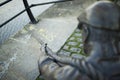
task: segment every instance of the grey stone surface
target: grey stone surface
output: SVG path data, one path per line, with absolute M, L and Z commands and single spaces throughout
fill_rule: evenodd
M 80 51 L 80 49 L 76 47 L 71 47 L 70 50 L 72 52 L 76 52 L 76 53 Z
M 70 46 L 77 46 L 79 44 L 76 42 L 68 42 L 67 44 Z
M 77 18 L 84 9 L 86 7 L 94 1 L 96 0 L 75 0 L 74 2 L 60 3 L 53 6 L 37 18 L 41 21 L 37 24 L 33 24 L 35 25 L 30 24 L 26 26 L 25 25 L 25 29 L 23 29 L 14 36 L 13 36 L 6 41 L 5 42 L 4 44 L 0 46 L 0 69 L 0 79 L 3 80 L 35 80 L 35 79 L 39 74 L 37 60 L 38 62 L 39 57 L 43 57 L 40 55 L 42 54 L 39 48 L 41 47 L 40 43 L 48 43 L 48 46 L 55 52 L 56 52 L 61 48 L 68 38 L 73 32 L 77 26 L 78 22 L 77 23 Z M 24 27 L 22 23 L 21 22 L 28 18 L 24 17 L 21 19 L 19 18 L 15 19 L 14 23 L 11 22 L 10 24 L 6 25 L 7 26 L 6 29 L 7 31 L 7 27 L 11 26 L 9 31 L 14 32 L 14 30 L 12 30 L 12 28 L 17 26 L 18 25 Z M 62 53 L 67 56 L 71 55 L 71 52 L 69 51 Z M 14 7 L 18 5 L 14 4 L 15 5 L 9 7 Z M 5 35 L 6 37 L 9 36 L 7 33 Z M 3 33 L 5 32 L 1 32 L 1 35 L 5 34 Z M 17 28 L 14 29 L 17 31 L 18 27 Z M 15 21 L 18 20 L 19 20 L 19 22 Z M 35 1 L 31 1 L 32 3 Z M 19 2 L 20 1 L 16 0 L 17 1 Z M 12 13 L 11 17 L 13 15 Z M 6 17 L 8 18 L 7 15 Z M 35 0 L 37 1 L 39 0 Z M 9 3 L 8 5 L 10 5 Z M 44 8 L 43 6 L 42 8 Z M 12 10 L 14 10 L 13 8 Z M 10 9 L 9 11 L 11 11 Z M 8 12 L 7 14 L 9 14 Z M 19 9 L 18 10 L 19 12 Z M 11 24 L 13 25 L 10 25 Z
M 31 26 L 27 27 L 27 30 L 31 32 L 32 33 L 32 37 L 33 36 L 41 43 L 42 40 L 43 42 L 48 44 L 48 46 L 54 51 L 52 52 L 57 52 L 69 37 L 73 32 L 76 28 L 78 23 L 77 19 L 73 17 L 68 17 L 70 18 L 65 19 L 67 18 L 53 18 L 49 19 L 51 18 L 41 19 L 41 20 L 38 24 L 34 25 L 29 25 Z M 74 42 L 70 44 L 70 45 L 74 45 Z
M 75 55 L 75 56 L 80 55 L 77 57 L 81 57 L 79 56 L 84 55 L 84 53 L 82 49 L 83 49 L 83 45 L 82 40 L 81 29 L 80 31 L 77 27 L 75 30 L 67 40 L 64 45 L 60 51 L 61 52 L 63 53 L 60 53 L 66 56 L 65 54 L 70 53 L 72 53 L 68 56 L 72 56 L 71 57 Z M 66 50 L 67 52 L 68 53 L 64 52 L 64 53 L 61 51 Z M 76 34 L 78 35 L 80 36 L 76 36 Z
M 9 22 L 9 23 L 5 25 L 1 28 L 0 29 L 0 44 L 1 44 L 11 36 L 16 34 L 14 33 L 16 33 L 20 30 L 27 24 L 31 21 L 30 20 L 26 12 L 25 12 L 13 20 Z M 4 22 L 12 17 L 17 14 L 24 9 L 24 7 L 23 0 L 13 0 L 3 6 L 1 7 L 0 8 L 0 24 L 4 23 Z M 39 15 L 41 14 L 47 9 L 51 6 L 53 5 L 51 4 L 43 6 L 38 6 L 30 9 L 32 10 L 34 17 L 35 15 L 35 18 Z M 32 4 L 47 2 L 50 1 L 55 1 L 53 0 L 27 0 L 30 6 Z M 5 1 L 7 0 L 2 0 L 2 2 Z
M 43 18 L 47 18 L 60 17 L 64 17 L 65 18 L 73 16 L 76 17 L 77 20 L 77 18 L 86 7 L 96 1 L 97 0 L 74 0 L 71 2 L 60 3 L 55 5 L 50 8 L 43 14 L 38 17 L 39 19 Z
M 1 46 L 0 45 L 0 50 L 4 50 L 3 51 L 0 56 L 1 56 L 3 57 L 1 61 L 3 63 L 1 64 L 0 65 L 3 69 L 2 70 L 0 73 L 0 76 L 1 80 L 35 80 L 36 78 L 39 74 L 37 61 L 38 61 L 40 54 L 40 45 L 31 35 L 31 34 L 24 30 L 22 30 L 21 33 L 20 33 L 12 38 L 11 38 L 7 41 Z
M 81 34 L 77 33 L 73 35 L 76 37 L 81 37 Z
M 75 40 L 75 37 L 71 37 L 72 38 L 68 39 L 72 41 Z
M 38 24 L 35 25 L 31 24 L 27 26 L 13 37 L 12 37 L 2 45 L 0 47 L 0 53 L 1 51 L 0 60 L 5 64 L 1 67 L 0 78 L 3 80 L 23 80 L 35 80 L 39 74 L 37 62 L 41 53 L 39 48 L 40 48 L 42 42 L 47 43 L 48 43 L 48 46 L 55 52 L 57 52 L 65 42 L 68 37 L 72 34 L 74 30 L 77 26 L 78 23 L 76 19 L 74 18 L 67 18 L 69 19 L 61 18 L 55 18 L 51 19 L 45 19 L 41 20 Z M 71 54 L 64 51 L 65 52 L 61 52 L 66 54 L 63 55 L 68 56 Z M 2 69 L 3 68 L 5 69 Z
M 80 43 L 78 47 L 81 47 L 79 48 L 83 47 L 83 46 L 82 42 L 81 45 Z
M 63 49 L 68 50 L 70 46 L 66 45 L 63 47 Z
M 75 39 L 79 42 L 82 42 L 82 37 L 78 38 Z
M 75 31 L 76 33 L 80 33 L 81 32 L 80 29 L 76 29 Z

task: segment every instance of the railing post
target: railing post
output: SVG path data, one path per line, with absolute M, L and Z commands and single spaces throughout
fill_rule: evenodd
M 28 15 L 30 19 L 33 24 L 37 23 L 36 19 L 34 17 L 29 7 L 29 5 L 27 1 L 28 0 L 23 0 L 24 5 L 26 9 Z
M 5 1 L 1 3 L 0 2 L 0 6 L 2 6 L 7 3 L 13 0 L 7 0 Z

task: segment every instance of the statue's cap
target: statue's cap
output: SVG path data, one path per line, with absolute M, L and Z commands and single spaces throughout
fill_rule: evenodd
M 100 28 L 114 30 L 120 30 L 120 24 L 119 26 L 120 22 L 120 9 L 118 5 L 112 2 L 108 1 L 100 1 L 96 2 L 91 5 L 83 11 L 83 12 L 78 18 L 79 21 L 85 23 L 86 23 L 97 28 Z

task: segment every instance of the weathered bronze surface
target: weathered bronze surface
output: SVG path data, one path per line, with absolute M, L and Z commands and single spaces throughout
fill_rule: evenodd
M 119 22 L 120 18 L 120 7 L 115 4 L 111 2 L 107 1 L 98 1 L 90 6 L 82 13 L 78 19 L 79 20 L 79 24 L 78 27 L 83 30 L 82 37 L 83 35 L 84 52 L 90 55 L 86 58 L 82 58 L 80 59 L 71 57 L 59 56 L 52 52 L 50 48 L 46 47 L 48 46 L 46 45 L 42 48 L 43 52 L 43 57 L 40 58 L 39 63 L 39 69 L 42 76 L 45 80 L 120 80 L 120 55 L 120 26 Z M 114 14 L 113 12 L 114 10 Z

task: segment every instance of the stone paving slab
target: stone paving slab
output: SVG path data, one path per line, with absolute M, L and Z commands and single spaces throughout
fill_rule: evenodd
M 0 80 L 35 80 L 36 78 L 39 74 L 38 67 L 38 62 L 37 64 L 40 54 L 40 45 L 31 35 L 31 34 L 24 29 L 21 31 L 12 38 L 11 38 L 7 41 L 1 46 L 0 47 Z
M 43 42 L 48 44 L 48 48 L 49 47 L 54 51 L 52 52 L 57 52 L 65 42 L 70 35 L 72 34 L 76 27 L 77 27 L 78 23 L 77 19 L 73 17 L 69 17 L 65 18 L 50 18 L 42 19 L 38 24 L 34 25 L 30 25 L 30 26 L 26 28 L 31 34 L 32 32 L 32 37 L 33 35 L 35 39 L 36 38 L 40 43 Z
M 6 40 L 13 35 L 15 35 L 19 30 L 23 29 L 24 26 L 30 22 L 30 20 L 27 14 L 27 12 L 24 12 L 24 13 L 20 15 L 13 20 L 9 22 L 9 23 L 5 25 L 1 28 L 0 29 L 0 44 L 4 43 L 5 39 Z M 13 0 L 8 3 L 2 6 L 0 6 L 0 24 L 4 23 L 5 21 L 11 18 L 15 15 L 17 14 L 24 9 L 25 9 L 24 7 L 23 0 Z M 47 5 L 37 6 L 33 8 L 31 8 L 31 10 L 35 18 L 39 15 L 41 14 L 45 11 L 51 6 L 54 4 L 49 4 Z M 29 5 L 34 4 L 43 3 L 52 1 L 56 1 L 54 0 L 27 0 L 29 4 Z M 7 1 L 5 0 L 0 0 L 0 2 Z
M 45 19 L 41 20 L 38 24 L 34 25 L 31 25 L 27 26 L 13 37 L 12 37 L 2 45 L 0 47 L 0 76 L 1 80 L 35 80 L 39 74 L 37 61 L 38 61 L 40 54 L 42 54 L 39 49 L 41 45 L 41 40 L 46 43 L 48 43 L 48 46 L 55 52 L 57 52 L 65 42 L 67 39 L 73 32 L 77 26 L 78 23 L 76 19 L 76 18 L 71 17 L 73 18 L 61 18 Z

